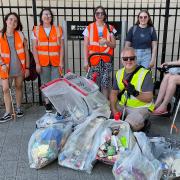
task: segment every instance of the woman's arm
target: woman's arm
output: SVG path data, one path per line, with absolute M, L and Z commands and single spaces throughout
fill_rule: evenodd
M 87 36 L 84 36 L 84 68 L 87 72 L 88 66 L 88 48 L 89 40 Z
M 37 73 L 40 73 L 41 71 L 41 67 L 39 63 L 38 55 L 37 48 L 37 41 L 38 40 L 34 39 L 32 41 L 32 47 L 34 59 L 36 63 L 36 69 Z
M 152 41 L 152 54 L 150 63 L 149 67 L 150 65 L 150 68 L 154 67 L 154 66 L 156 62 L 157 48 L 157 41 Z
M 131 42 L 129 41 L 125 41 L 125 45 L 126 49 L 127 47 L 131 47 Z
M 60 63 L 60 67 L 63 68 L 64 66 L 64 40 L 62 39 L 60 39 L 60 44 L 61 48 L 60 55 L 60 61 L 61 59 Z
M 170 62 L 166 62 L 161 65 L 161 67 L 169 65 L 180 65 L 180 58 L 179 60 Z
M 26 62 L 25 60 L 26 65 L 25 68 L 26 66 L 25 73 L 25 77 L 28 77 L 29 75 L 29 74 L 30 60 L 28 48 L 27 40 L 25 37 L 24 42 L 24 48 L 26 56 Z
M 116 46 L 116 40 L 114 36 L 115 35 L 111 35 L 110 37 L 110 41 L 106 40 L 105 43 L 106 45 L 112 48 L 115 48 Z

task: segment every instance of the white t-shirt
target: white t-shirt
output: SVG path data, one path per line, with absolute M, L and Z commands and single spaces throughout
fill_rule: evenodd
M 51 29 L 51 27 L 47 27 L 49 28 L 44 28 L 44 30 L 47 36 L 48 37 L 50 33 Z M 34 34 L 34 32 L 32 32 L 31 37 L 32 41 L 33 40 L 37 39 Z M 64 36 L 62 35 L 61 39 L 64 39 Z
M 87 37 L 89 37 L 89 32 L 87 27 L 86 27 L 82 34 Z M 101 27 L 97 26 L 98 32 L 98 34 L 102 34 L 103 30 L 103 26 L 99 26 Z M 115 28 L 113 28 L 113 33 L 110 33 L 111 36 L 117 32 Z

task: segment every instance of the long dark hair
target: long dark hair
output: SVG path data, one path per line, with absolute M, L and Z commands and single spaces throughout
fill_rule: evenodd
M 39 17 L 40 15 L 40 25 L 43 25 L 42 16 L 44 11 L 49 11 L 51 15 L 51 20 L 50 24 L 53 25 L 54 20 L 54 16 L 50 8 L 44 8 L 43 10 L 42 8 L 42 12 L 41 10 Z
M 96 21 L 95 16 L 96 12 L 98 9 L 102 9 L 102 10 L 104 14 L 104 23 L 107 19 L 107 15 L 104 7 L 100 5 L 101 6 L 97 6 L 94 10 L 93 18 L 95 22 L 95 19 Z
M 16 26 L 15 31 L 19 30 L 22 31 L 23 27 L 21 22 L 20 19 L 20 18 L 17 13 L 13 12 L 11 12 L 7 14 L 4 19 L 3 23 L 3 27 L 1 31 L 2 33 L 2 37 L 4 37 L 4 35 L 7 30 L 7 26 L 6 22 L 10 15 L 14 15 L 17 19 L 17 28 Z
M 152 26 L 153 27 L 154 26 L 151 19 L 149 12 L 146 10 L 141 10 L 138 15 L 137 18 L 137 20 L 135 24 L 138 25 L 140 24 L 139 19 L 140 14 L 142 13 L 146 13 L 148 15 L 148 19 L 149 19 L 147 23 L 148 26 Z

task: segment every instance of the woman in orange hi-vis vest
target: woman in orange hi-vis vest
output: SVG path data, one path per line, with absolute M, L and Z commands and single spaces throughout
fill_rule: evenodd
M 4 23 L 3 27 L 0 34 L 0 77 L 1 79 L 4 98 L 4 100 L 6 111 L 3 117 L 0 118 L 0 123 L 6 122 L 12 119 L 12 114 L 11 114 L 14 109 L 10 88 L 13 80 L 15 84 L 16 96 L 16 104 L 17 108 L 16 113 L 17 117 L 22 117 L 24 114 L 21 108 L 22 94 L 23 78 L 29 76 L 29 56 L 28 52 L 27 41 L 22 32 L 22 25 L 19 17 L 16 13 L 12 12 L 5 16 Z
M 88 58 L 90 54 L 97 53 L 106 53 L 112 56 L 113 56 L 113 50 L 116 46 L 116 41 L 114 35 L 116 31 L 112 26 L 105 23 L 107 16 L 105 10 L 102 6 L 99 6 L 95 8 L 94 13 L 94 18 L 95 22 L 92 23 L 87 26 L 83 33 L 84 37 L 84 68 L 87 72 L 88 70 L 87 78 L 92 79 L 94 74 L 98 74 L 97 78 L 97 82 L 102 90 L 102 93 L 108 98 L 109 94 L 109 90 L 111 86 L 111 75 L 110 75 L 112 71 L 112 62 L 110 62 L 110 58 L 106 56 L 93 56 L 90 60 L 90 62 L 88 62 Z M 100 59 L 102 59 L 101 63 L 100 64 Z
M 32 35 L 33 52 L 34 58 L 36 62 L 36 70 L 40 75 L 41 79 L 41 83 L 44 84 L 59 77 L 61 75 L 63 67 L 63 56 L 64 52 L 63 48 L 64 46 L 64 42 L 62 30 L 61 26 L 57 26 L 53 25 L 53 16 L 54 18 L 52 11 L 48 8 L 46 8 L 41 11 L 40 16 L 40 25 L 34 27 Z M 45 104 L 46 112 L 52 112 L 52 106 L 49 101 L 45 96 L 44 101 L 45 99 Z

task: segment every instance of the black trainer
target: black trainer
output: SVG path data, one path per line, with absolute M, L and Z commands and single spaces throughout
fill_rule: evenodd
M 19 118 L 23 117 L 24 115 L 23 111 L 21 109 L 17 109 L 16 112 L 16 116 Z
M 0 118 L 0 123 L 3 123 L 8 121 L 12 119 L 12 117 L 10 113 L 6 113 L 3 115 L 4 116 Z
M 46 113 L 51 113 L 52 111 L 52 106 L 49 102 L 48 104 L 45 104 Z

